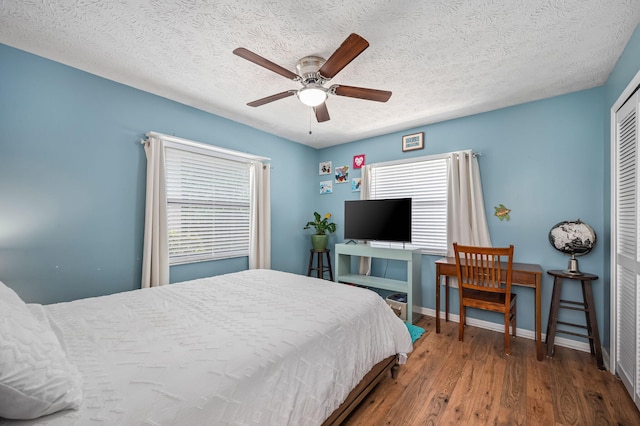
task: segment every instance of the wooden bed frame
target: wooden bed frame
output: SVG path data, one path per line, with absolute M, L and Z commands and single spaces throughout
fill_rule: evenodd
M 323 422 L 322 426 L 336 425 L 340 425 L 345 419 L 384 377 L 387 370 L 390 370 L 392 378 L 396 379 L 399 366 L 397 360 L 397 356 L 394 355 L 387 358 L 375 365 L 349 394 L 344 402 Z

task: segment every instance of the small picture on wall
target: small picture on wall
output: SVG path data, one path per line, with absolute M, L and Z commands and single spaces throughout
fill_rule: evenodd
M 349 166 L 344 166 L 340 167 L 336 167 L 335 172 L 335 182 L 338 183 L 347 183 L 349 180 Z
M 402 150 L 403 152 L 420 149 L 424 149 L 424 132 L 419 132 L 421 133 L 417 133 L 403 136 L 402 139 Z
M 360 169 L 365 163 L 365 154 L 360 154 L 353 157 L 353 168 L 356 169 Z
M 332 187 L 332 181 L 328 180 L 329 181 L 321 181 L 320 184 L 320 194 L 329 194 L 333 192 Z
M 360 192 L 361 190 L 361 178 L 352 178 L 352 192 Z
M 328 162 L 323 162 L 319 163 L 319 175 L 324 175 L 331 174 L 332 172 L 332 162 L 330 161 L 326 161 Z

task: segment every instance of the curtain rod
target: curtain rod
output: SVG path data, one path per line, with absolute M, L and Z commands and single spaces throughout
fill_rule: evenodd
M 482 156 L 485 154 L 481 152 L 475 152 L 471 150 L 464 150 L 462 151 L 457 151 L 450 153 L 453 154 L 464 153 L 465 156 L 468 156 L 470 152 L 472 156 L 472 157 L 476 158 L 477 157 Z
M 426 156 L 413 157 L 376 163 L 369 164 L 370 166 L 374 166 L 378 167 L 383 166 L 393 166 L 401 164 L 413 163 L 417 162 L 450 158 L 451 154 L 458 154 L 462 153 L 466 156 L 470 153 L 475 157 L 485 155 L 480 152 L 474 152 L 471 150 L 463 150 L 461 151 L 455 151 L 446 153 L 426 155 Z
M 243 158 L 249 160 L 265 162 L 271 161 L 270 157 L 265 157 L 219 147 L 178 137 L 155 132 L 148 132 L 144 135 L 148 138 L 154 137 L 165 141 L 172 142 L 222 154 L 229 156 Z M 148 139 L 142 139 L 139 143 L 144 144 L 148 142 Z

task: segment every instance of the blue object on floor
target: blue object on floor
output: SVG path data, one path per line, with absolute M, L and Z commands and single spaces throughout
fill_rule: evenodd
M 420 338 L 425 331 L 424 329 L 418 326 L 412 325 L 414 324 L 405 323 L 406 326 L 410 334 L 413 343 L 414 342 Z

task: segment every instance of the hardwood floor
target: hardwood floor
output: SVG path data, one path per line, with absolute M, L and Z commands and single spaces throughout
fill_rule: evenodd
M 456 425 L 479 424 L 512 425 L 640 425 L 640 414 L 620 380 L 607 371 L 600 371 L 590 354 L 556 346 L 555 355 L 540 362 L 536 360 L 535 344 L 532 340 L 519 338 L 512 340 L 510 357 L 503 354 L 503 334 L 469 326 L 465 331 L 464 342 L 458 342 L 457 323 L 442 321 L 442 334 L 435 334 L 435 318 L 423 317 L 415 324 L 425 328 L 425 334 L 417 341 L 406 365 L 402 365 L 397 379 L 385 378 L 346 420 L 343 425 Z

